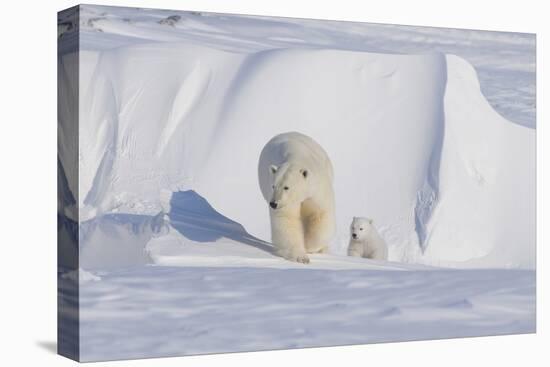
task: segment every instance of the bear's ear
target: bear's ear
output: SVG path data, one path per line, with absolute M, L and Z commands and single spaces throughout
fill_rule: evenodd
M 368 220 L 369 224 L 373 224 L 373 219 L 370 219 Z
M 307 177 L 309 173 L 308 174 L 308 170 L 304 169 L 301 169 L 300 172 L 303 176 L 304 178 L 308 178 Z
M 274 174 L 277 172 L 278 168 L 276 165 L 271 165 L 270 167 L 270 171 L 273 175 Z

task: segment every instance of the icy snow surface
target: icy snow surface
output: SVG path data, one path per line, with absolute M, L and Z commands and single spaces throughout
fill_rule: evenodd
M 278 269 L 259 267 L 203 267 L 197 268 L 151 267 L 108 273 L 100 281 L 87 283 L 81 299 L 81 352 L 85 359 L 117 359 L 235 351 L 243 351 L 397 341 L 534 332 L 534 272 L 519 270 L 453 270 L 395 271 L 373 267 L 367 262 L 362 270 Z

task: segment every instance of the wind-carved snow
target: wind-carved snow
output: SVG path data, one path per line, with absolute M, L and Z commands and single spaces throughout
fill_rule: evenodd
M 186 117 L 191 111 L 196 103 L 201 100 L 209 82 L 209 71 L 204 69 L 199 60 L 187 77 L 183 81 L 180 88 L 175 97 L 170 111 L 168 116 L 166 125 L 163 130 L 159 139 L 159 145 L 156 154 L 161 156 L 170 138 L 174 137 L 174 131 L 177 127 L 179 122 L 183 122 Z
M 402 55 L 367 51 L 385 51 L 378 42 L 364 44 L 362 26 L 343 22 L 306 28 L 312 21 L 226 16 L 141 10 L 142 19 L 128 9 L 83 6 L 80 61 L 80 108 L 79 187 L 69 187 L 76 172 L 68 171 L 71 158 L 60 153 L 62 213 L 78 208 L 79 216 L 61 215 L 60 228 L 68 254 L 80 250 L 82 359 L 89 360 L 168 355 L 526 332 L 534 331 L 535 203 L 535 131 L 496 113 L 482 94 L 476 70 L 463 58 L 438 52 Z M 337 231 L 328 255 L 312 255 L 310 265 L 292 263 L 272 254 L 268 208 L 258 188 L 257 159 L 266 141 L 284 131 L 298 131 L 314 138 L 326 150 L 334 165 Z M 370 216 L 389 246 L 389 263 L 347 257 L 348 228 L 353 216 Z M 393 43 L 383 47 L 407 48 L 407 37 L 419 36 L 445 44 L 445 39 L 422 30 L 408 35 L 385 28 Z M 70 136 L 70 109 L 60 108 L 61 137 Z M 238 323 L 241 335 L 235 338 L 237 316 L 246 313 L 249 323 Z M 106 334 L 121 341 L 116 348 L 105 343 Z M 462 268 L 497 268 L 490 270 L 450 270 L 434 266 Z M 59 77 L 63 83 L 63 59 L 72 57 L 70 53 L 62 56 Z M 71 37 L 71 30 L 63 28 L 61 37 Z M 76 249 L 76 233 L 80 234 L 80 248 Z
M 423 251 L 426 249 L 427 241 L 429 233 L 428 226 L 430 220 L 436 207 L 439 196 L 439 177 L 443 142 L 445 125 L 445 116 L 442 98 L 440 108 L 440 115 L 439 117 L 441 121 L 436 129 L 432 132 L 435 136 L 432 151 L 429 160 L 429 164 L 424 183 L 421 189 L 418 191 L 414 214 L 415 214 L 415 229 L 418 236 L 419 244 Z M 446 74 L 445 76 L 445 84 L 446 82 Z
M 82 104 L 79 116 L 80 120 L 79 127 L 81 134 L 79 141 L 79 175 L 83 179 L 79 180 L 80 206 L 88 206 L 93 213 L 103 209 L 103 200 L 108 194 L 113 177 L 113 166 L 117 157 L 117 151 L 119 128 L 117 99 L 112 82 L 101 67 L 104 60 L 100 57 L 96 64 L 94 54 L 91 58 L 90 65 L 96 66 L 90 78 L 90 87 L 80 84 L 84 94 L 84 99 L 90 103 Z M 85 139 L 84 136 L 93 136 L 95 139 Z M 86 66 L 81 68 L 86 70 Z M 89 216 L 84 213 L 84 217 Z
M 268 212 L 257 186 L 256 168 L 258 155 L 265 142 L 278 133 L 295 130 L 311 136 L 326 149 L 335 167 L 335 183 L 338 234 L 331 247 L 336 254 L 345 252 L 347 229 L 352 216 L 374 217 L 377 226 L 388 229 L 391 260 L 466 267 L 471 259 L 478 266 L 534 267 L 534 236 L 521 240 L 516 233 L 534 233 L 534 130 L 512 125 L 492 110 L 481 93 L 475 72 L 463 59 L 437 54 L 415 55 L 396 55 L 338 50 L 294 48 L 266 50 L 244 54 L 186 43 L 158 43 L 153 45 L 134 45 L 101 52 L 99 59 L 92 51 L 82 53 L 84 74 L 93 76 L 83 81 L 83 89 L 91 95 L 83 100 L 82 136 L 95 136 L 81 143 L 81 215 L 86 219 L 115 210 L 139 214 L 151 214 L 159 211 L 159 191 L 195 190 L 226 215 L 245 227 L 249 233 L 263 240 L 269 240 Z M 520 190 L 522 207 L 503 205 Z M 506 161 L 501 160 L 515 144 L 521 144 Z M 482 136 L 489 143 L 471 144 Z M 456 200 L 458 210 L 449 210 Z M 502 182 L 517 182 L 513 187 Z
M 480 92 L 475 69 L 462 59 L 453 55 L 447 55 L 447 63 L 454 72 L 449 74 L 445 96 L 445 138 L 441 155 L 440 186 L 440 198 L 437 210 L 437 218 L 433 224 L 425 256 L 442 264 L 458 261 L 473 266 L 508 267 L 521 266 L 527 268 L 535 268 L 535 132 L 510 123 L 495 113 Z
M 155 237 L 168 234 L 169 228 L 165 217 L 166 213 L 160 212 L 155 216 L 124 214 L 106 214 L 80 223 L 80 266 L 85 269 L 110 270 L 153 263 L 146 249 L 147 244 Z
M 420 247 L 425 251 L 428 234 L 427 226 L 437 202 L 437 188 L 431 187 L 427 181 L 422 188 L 417 194 L 417 199 L 415 209 L 415 230 L 417 234 Z

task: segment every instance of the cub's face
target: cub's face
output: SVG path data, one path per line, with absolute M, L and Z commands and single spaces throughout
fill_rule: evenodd
M 366 238 L 370 234 L 372 227 L 373 220 L 371 219 L 359 217 L 354 217 L 350 227 L 350 237 L 354 240 L 360 241 Z
M 309 173 L 307 169 L 285 164 L 278 167 L 274 165 L 270 166 L 270 171 L 272 187 L 272 195 L 269 205 L 272 210 L 279 210 L 289 205 L 298 204 L 307 199 L 307 182 L 309 179 Z

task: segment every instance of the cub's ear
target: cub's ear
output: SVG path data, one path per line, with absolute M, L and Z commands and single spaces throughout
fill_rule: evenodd
M 308 178 L 307 177 L 309 173 L 308 174 L 308 170 L 304 169 L 301 169 L 300 172 L 303 176 L 304 178 Z
M 273 175 L 274 174 L 277 172 L 278 168 L 276 165 L 271 165 L 270 167 L 270 171 Z

